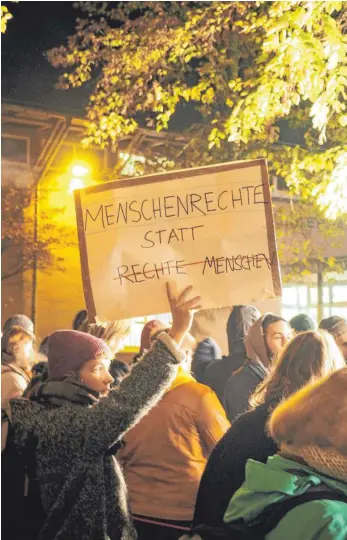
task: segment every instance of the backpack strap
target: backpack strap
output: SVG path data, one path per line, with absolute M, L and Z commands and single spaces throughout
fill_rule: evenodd
M 323 490 L 309 490 L 303 494 L 280 501 L 269 506 L 260 516 L 260 521 L 249 527 L 256 532 L 259 538 L 263 538 L 275 528 L 290 510 L 302 504 L 313 501 L 322 500 L 334 500 L 343 502 L 347 504 L 347 497 L 343 493 L 335 491 L 321 489 Z

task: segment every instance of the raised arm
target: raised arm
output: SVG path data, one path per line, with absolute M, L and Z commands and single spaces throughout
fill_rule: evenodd
M 184 358 L 184 354 L 179 348 L 184 337 L 191 327 L 194 311 L 200 308 L 200 297 L 192 297 L 192 287 L 187 287 L 181 294 L 177 294 L 175 287 L 168 285 L 168 297 L 173 319 L 173 323 L 169 334 L 162 333 L 153 348 L 133 369 L 132 373 L 122 381 L 120 387 L 112 391 L 88 412 L 86 443 L 86 451 L 92 455 L 105 451 L 124 435 L 124 433 L 132 427 L 158 402 L 173 380 L 177 371 L 177 366 Z

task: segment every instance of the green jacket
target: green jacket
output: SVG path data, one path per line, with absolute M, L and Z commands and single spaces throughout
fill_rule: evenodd
M 333 479 L 317 472 L 312 468 L 284 458 L 278 455 L 269 457 L 266 465 L 249 459 L 246 466 L 246 480 L 239 490 L 235 493 L 230 502 L 224 517 L 226 524 L 242 518 L 248 523 L 252 522 L 266 507 L 283 499 L 305 493 L 310 487 L 324 484 L 334 490 L 341 492 L 347 496 L 347 483 Z M 347 504 L 341 501 L 322 500 L 307 502 L 294 508 L 287 513 L 274 530 L 266 536 L 266 540 L 347 540 Z

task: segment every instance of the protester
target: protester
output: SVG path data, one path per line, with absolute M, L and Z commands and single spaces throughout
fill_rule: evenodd
M 336 316 L 332 316 L 321 321 L 319 328 L 326 330 L 333 335 L 334 338 L 341 351 L 346 362 L 347 362 L 347 320 L 343 318 Z
M 247 357 L 243 366 L 237 371 L 231 375 L 226 385 L 223 402 L 228 417 L 231 423 L 238 416 L 248 410 L 248 401 L 250 396 L 267 375 L 270 367 L 273 361 L 287 343 L 291 337 L 292 331 L 287 321 L 276 315 L 268 313 L 256 321 L 249 331 L 245 340 L 245 344 Z
M 73 330 L 80 330 L 81 325 L 85 323 L 87 320 L 87 312 L 85 309 L 78 311 L 73 321 L 72 326 Z
M 30 318 L 23 314 L 17 314 L 7 319 L 3 326 L 3 333 L 4 333 L 8 330 L 9 330 L 14 326 L 19 327 L 26 331 L 30 335 L 34 336 L 34 325 Z
M 243 484 L 245 477 L 245 470 L 247 459 L 253 459 L 265 463 L 268 457 L 276 453 L 277 449 L 276 443 L 269 437 L 266 431 L 266 427 L 271 411 L 282 401 L 309 382 L 315 381 L 334 371 L 343 367 L 344 363 L 342 356 L 331 336 L 324 331 L 300 333 L 288 344 L 275 361 L 270 373 L 251 398 L 250 402 L 253 409 L 236 419 L 232 426 L 216 446 L 209 459 L 201 481 L 196 503 L 194 522 L 195 526 L 201 523 L 214 526 L 222 524 L 224 515 L 229 501 L 235 492 Z
M 279 454 L 268 459 L 266 465 L 250 460 L 247 464 L 245 484 L 234 494 L 223 520 L 230 525 L 241 519 L 249 526 L 254 525 L 267 510 L 273 525 L 275 510 L 277 504 L 279 521 L 266 536 L 266 540 L 285 540 L 300 539 L 310 540 L 325 539 L 342 540 L 347 539 L 347 368 L 336 371 L 328 377 L 302 389 L 276 408 L 270 419 L 269 432 L 279 447 Z
M 153 338 L 161 331 L 168 331 L 169 329 L 168 325 L 167 325 L 162 322 L 158 320 L 154 320 L 147 322 L 144 326 L 142 330 L 140 344 L 140 353 L 142 353 L 146 350 L 150 349 L 153 343 Z
M 223 408 L 214 393 L 207 387 L 196 382 L 190 373 L 191 356 L 179 368 L 176 378 L 160 402 L 134 427 L 126 435 L 124 440 L 125 444 L 118 454 L 123 468 L 129 491 L 130 508 L 134 516 L 135 524 L 140 540 L 166 540 L 177 539 L 183 529 L 189 529 L 193 516 L 196 495 L 201 477 L 209 454 L 229 426 Z
M 244 363 L 246 359 L 246 353 L 244 340 L 248 333 L 250 328 L 260 316 L 259 310 L 252 306 L 235 306 L 232 311 L 228 319 L 227 326 L 227 331 L 229 351 L 228 356 L 224 356 L 208 365 L 203 376 L 202 382 L 211 388 L 215 392 L 221 403 L 223 403 L 224 395 L 226 384 L 231 374 L 240 368 Z
M 204 384 L 205 375 L 207 368 L 217 360 L 221 355 L 221 351 L 217 343 L 211 338 L 206 338 L 198 343 L 194 353 L 191 367 L 191 371 L 197 381 Z
M 123 349 L 125 340 L 131 332 L 131 320 L 118 320 L 113 322 L 88 324 L 86 320 L 80 327 L 80 331 L 85 332 L 101 339 L 108 345 L 112 352 L 113 356 L 118 352 Z
M 34 358 L 33 347 L 34 335 L 22 327 L 7 325 L 6 329 L 1 340 L 1 407 L 7 409 L 10 399 L 23 395 L 23 394 L 29 383 L 31 378 L 31 370 Z
M 295 316 L 289 321 L 289 323 L 294 332 L 297 334 L 301 332 L 310 331 L 316 331 L 318 326 L 317 322 L 311 317 L 309 315 L 303 314 L 299 314 Z
M 135 539 L 136 535 L 128 508 L 126 488 L 120 467 L 112 454 L 113 448 L 127 430 L 135 424 L 157 403 L 177 375 L 177 365 L 185 358 L 179 347 L 192 322 L 193 310 L 199 308 L 200 297 L 191 298 L 191 286 L 178 295 L 170 285 L 168 292 L 173 321 L 170 333 L 160 335 L 154 347 L 122 382 L 119 388 L 108 392 L 113 380 L 108 370 L 112 354 L 105 342 L 91 335 L 71 330 L 56 331 L 50 336 L 48 358 L 51 380 L 35 388 L 30 401 L 17 399 L 11 401 L 11 419 L 16 447 L 25 455 L 35 442 L 36 472 L 45 518 L 40 537 L 52 540 L 70 540 L 74 538 L 81 540 L 104 540 Z

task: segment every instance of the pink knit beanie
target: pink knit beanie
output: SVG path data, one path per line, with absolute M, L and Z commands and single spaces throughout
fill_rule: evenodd
M 71 330 L 62 330 L 52 333 L 49 338 L 48 351 L 48 358 L 49 374 L 51 378 L 59 379 L 67 375 L 68 373 L 78 371 L 87 361 L 96 359 L 101 356 L 112 359 L 112 354 L 107 344 L 102 340 L 91 335 L 82 332 Z

